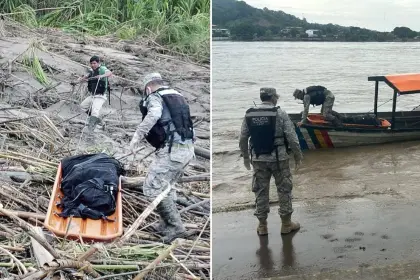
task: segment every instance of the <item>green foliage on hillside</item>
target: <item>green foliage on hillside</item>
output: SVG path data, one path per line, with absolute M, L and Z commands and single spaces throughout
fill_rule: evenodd
M 39 27 L 57 27 L 72 32 L 81 32 L 97 36 L 114 34 L 123 39 L 132 39 L 147 38 L 176 51 L 192 56 L 199 60 L 208 60 L 210 49 L 210 44 L 209 40 L 210 34 L 209 28 L 210 24 L 210 0 L 164 0 L 160 1 L 152 0 L 45 0 L 41 1 L 35 0 L 2 0 L 0 4 L 0 13 L 8 15 L 32 28 Z
M 254 8 L 243 1 L 229 0 L 212 0 L 213 10 L 213 24 L 221 28 L 228 28 L 232 39 L 237 40 L 250 40 L 292 38 L 307 38 L 308 36 L 304 31 L 310 29 L 315 29 L 320 31 L 319 37 L 326 40 L 359 41 L 388 41 L 413 39 L 420 34 L 406 27 L 397 27 L 391 32 L 380 32 L 358 27 L 346 27 L 334 24 L 320 24 L 308 22 L 305 18 L 301 19 L 295 16 L 286 13 L 282 11 L 273 11 L 266 8 L 262 9 Z

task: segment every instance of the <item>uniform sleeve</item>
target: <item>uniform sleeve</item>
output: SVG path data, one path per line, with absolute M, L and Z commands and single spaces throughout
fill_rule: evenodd
M 239 146 L 242 156 L 243 154 L 244 159 L 248 159 L 249 157 L 249 149 L 248 142 L 250 135 L 246 121 L 246 120 L 244 117 L 242 124 L 240 138 L 239 142 Z
M 282 125 L 283 125 L 282 129 L 285 136 L 287 140 L 289 147 L 292 151 L 296 160 L 300 160 L 302 158 L 302 154 L 298 138 L 296 133 L 294 124 L 293 123 L 288 115 L 285 111 L 281 111 L 280 116 L 283 121 Z
M 304 106 L 304 110 L 302 116 L 302 122 L 306 122 L 307 121 L 307 117 L 309 112 L 310 102 L 310 97 L 309 95 L 305 95 L 303 100 Z
M 163 109 L 162 100 L 159 96 L 154 95 L 150 95 L 148 99 L 147 104 L 148 113 L 144 119 L 137 128 L 136 132 L 135 132 L 138 136 L 140 140 L 144 138 L 161 117 Z

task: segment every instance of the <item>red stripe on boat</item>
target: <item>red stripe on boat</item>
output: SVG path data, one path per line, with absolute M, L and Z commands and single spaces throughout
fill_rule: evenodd
M 324 130 L 321 130 L 321 133 L 323 137 L 325 142 L 329 148 L 333 148 L 334 146 L 329 136 L 328 131 Z

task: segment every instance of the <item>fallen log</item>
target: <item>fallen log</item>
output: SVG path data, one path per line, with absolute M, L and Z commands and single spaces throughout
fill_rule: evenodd
M 122 177 L 121 181 L 122 179 L 123 188 L 134 188 L 132 187 L 138 188 L 138 187 L 143 185 L 145 178 L 146 177 Z M 203 181 L 210 181 L 210 174 L 207 173 L 205 174 L 193 176 L 183 177 L 179 179 L 178 183 L 196 182 Z
M 126 230 L 124 235 L 115 242 L 113 243 L 118 246 L 122 246 L 123 243 L 130 239 L 130 238 L 142 224 L 149 215 L 166 196 L 170 191 L 171 189 L 169 183 L 168 186 L 165 191 L 164 191 L 156 197 L 152 203 L 148 205 L 146 209 L 143 212 L 131 226 Z
M 42 221 L 44 221 L 46 216 L 45 214 L 34 213 L 21 211 L 16 211 L 8 210 L 8 212 L 22 219 L 27 219 L 31 218 L 36 219 Z M 0 216 L 9 216 L 5 214 L 4 214 L 1 212 L 0 211 Z
M 194 151 L 195 149 L 195 154 L 198 156 L 202 157 L 206 159 L 210 159 L 210 151 L 207 149 L 206 149 L 199 147 L 195 146 Z
M 54 258 L 58 259 L 59 255 L 52 246 L 36 233 L 33 226 L 24 221 L 19 217 L 15 215 L 13 211 L 11 211 L 4 209 L 2 204 L 0 204 L 0 212 L 6 216 L 10 218 L 21 228 L 31 237 L 32 237 L 51 254 Z

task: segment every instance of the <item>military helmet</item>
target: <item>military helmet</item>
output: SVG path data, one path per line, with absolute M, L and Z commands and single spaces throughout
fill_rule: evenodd
M 264 97 L 264 99 L 275 96 L 274 97 L 278 98 L 280 96 L 277 93 L 275 88 L 272 88 L 266 87 L 264 88 L 260 88 L 260 98 L 263 99 Z
M 159 74 L 161 73 L 153 72 L 155 73 L 151 73 L 145 76 L 143 80 L 143 86 L 146 87 L 150 82 L 157 81 L 161 81 L 163 80 L 161 75 Z

